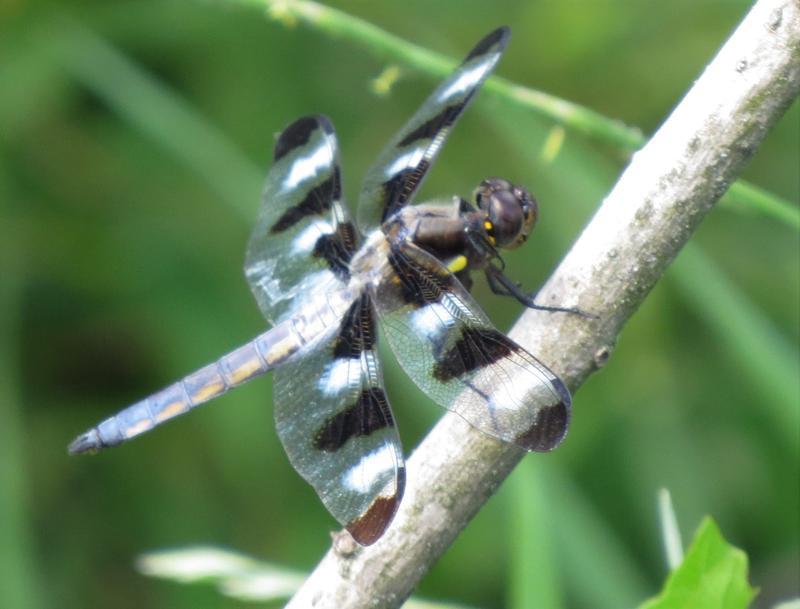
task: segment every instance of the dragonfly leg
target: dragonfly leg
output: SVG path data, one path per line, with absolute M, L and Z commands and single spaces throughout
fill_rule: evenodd
M 509 296 L 514 298 L 526 307 L 541 311 L 573 314 L 588 319 L 597 319 L 596 315 L 581 310 L 577 308 L 559 307 L 548 306 L 536 304 L 533 297 L 524 292 L 520 286 L 505 275 L 500 268 L 490 265 L 485 268 L 485 272 L 489 286 L 493 293 L 503 296 Z

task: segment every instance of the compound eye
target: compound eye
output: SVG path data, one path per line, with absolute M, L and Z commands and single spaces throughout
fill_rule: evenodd
M 475 192 L 475 201 L 480 209 L 487 210 L 490 203 L 490 196 L 496 192 L 505 190 L 510 191 L 514 188 L 512 184 L 506 180 L 501 178 L 493 177 L 485 179 L 481 182 Z
M 531 194 L 523 187 L 517 186 L 502 178 L 492 177 L 481 182 L 475 193 L 475 200 L 479 208 L 485 213 L 487 234 L 494 240 L 494 246 L 512 249 L 524 243 L 536 223 L 538 216 L 538 204 Z
M 538 219 L 538 204 L 535 198 L 523 187 L 514 187 L 514 194 L 522 210 L 524 220 L 522 228 L 516 242 L 506 247 L 511 248 L 519 246 L 525 241 L 530 233 L 533 229 Z
M 483 201 L 489 220 L 492 224 L 492 235 L 495 239 L 497 247 L 508 247 L 515 242 L 520 235 L 525 224 L 524 213 L 519 201 L 511 190 L 498 190 L 489 194 L 487 198 Z

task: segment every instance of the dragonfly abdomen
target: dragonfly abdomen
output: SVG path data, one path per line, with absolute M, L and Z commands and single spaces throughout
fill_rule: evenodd
M 110 446 L 114 446 L 143 433 L 168 420 L 184 413 L 199 405 L 223 394 L 232 388 L 268 371 L 270 367 L 259 352 L 258 342 L 263 339 L 263 335 L 156 393 L 128 407 L 103 421 L 95 427 L 75 439 L 70 445 L 68 450 L 72 454 L 97 451 Z
M 283 322 L 244 345 L 160 391 L 122 410 L 76 438 L 68 447 L 69 454 L 93 452 L 122 443 L 225 393 L 229 390 L 267 372 L 284 362 L 328 329 L 335 330 L 339 318 L 353 296 L 347 291 L 331 294 L 327 302 L 307 307 L 297 315 Z

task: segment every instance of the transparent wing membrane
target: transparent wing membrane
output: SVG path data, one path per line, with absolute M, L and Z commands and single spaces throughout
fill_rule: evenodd
M 313 300 L 317 294 L 331 292 L 347 282 L 349 260 L 359 241 L 357 230 L 349 220 L 342 198 L 338 149 L 333 125 L 323 116 L 308 116 L 295 121 L 282 132 L 275 147 L 275 162 L 268 173 L 257 223 L 247 247 L 245 266 L 245 275 L 258 304 L 266 318 L 273 323 L 284 319 Z
M 528 352 L 495 328 L 469 294 L 436 258 L 410 243 L 392 244 L 386 276 L 375 291 L 375 300 L 386 337 L 398 361 L 413 381 L 437 403 L 457 413 L 481 431 L 505 441 L 514 443 L 527 450 L 547 451 L 556 447 L 566 434 L 571 408 L 570 394 L 558 377 Z
M 384 389 L 378 357 L 374 311 L 368 297 L 364 295 L 353 303 L 339 324 L 335 326 L 302 357 L 290 361 L 275 372 L 275 416 L 277 431 L 292 465 L 315 489 L 331 514 L 348 529 L 356 540 L 365 544 L 373 543 L 390 523 L 402 495 L 405 479 L 402 450 L 399 437 Z

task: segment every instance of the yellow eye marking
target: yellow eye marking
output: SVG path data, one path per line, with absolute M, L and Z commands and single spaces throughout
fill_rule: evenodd
M 465 255 L 459 255 L 454 258 L 447 266 L 448 270 L 452 273 L 456 273 L 466 268 L 468 261 Z
M 489 242 L 492 246 L 495 246 L 496 242 L 495 238 L 492 233 L 494 227 L 492 221 L 488 219 L 485 219 L 483 224 L 486 231 L 487 231 L 487 235 Z

